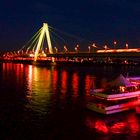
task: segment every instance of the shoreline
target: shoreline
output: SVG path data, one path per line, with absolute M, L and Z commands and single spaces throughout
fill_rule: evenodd
M 33 65 L 48 66 L 54 65 L 61 66 L 140 66 L 140 63 L 129 63 L 131 64 L 127 63 L 129 64 L 119 63 L 111 63 L 101 62 L 85 61 L 81 62 L 77 61 L 79 62 L 73 61 L 75 62 L 71 61 L 57 61 L 53 62 L 50 60 L 37 60 L 36 62 L 32 60 L 5 60 L 1 59 L 0 62 L 1 63 L 15 63 L 26 64 Z

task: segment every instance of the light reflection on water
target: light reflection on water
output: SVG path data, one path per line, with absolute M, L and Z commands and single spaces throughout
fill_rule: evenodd
M 108 135 L 106 136 L 115 135 L 119 135 L 134 136 L 138 136 L 136 135 L 140 133 L 140 127 L 139 120 L 135 113 L 135 112 L 131 111 L 133 112 L 125 113 L 127 114 L 123 113 L 115 115 L 105 116 L 104 118 L 100 116 L 99 116 L 95 118 L 95 115 L 94 117 L 88 116 L 86 119 L 86 125 L 91 129 L 89 130 L 95 131 L 99 134 Z
M 16 105 L 13 107 L 6 105 L 6 107 L 12 109 L 8 109 L 8 113 L 14 116 L 12 119 L 10 117 L 8 124 L 15 121 L 15 115 L 19 120 L 16 125 L 22 124 L 23 128 L 27 128 L 24 130 L 27 134 L 26 129 L 32 134 L 28 134 L 28 137 L 33 138 L 37 136 L 41 139 L 45 138 L 56 139 L 94 139 L 95 137 L 98 139 L 104 139 L 108 140 L 112 138 L 118 140 L 118 136 L 122 136 L 123 135 L 125 139 L 136 139 L 140 138 L 139 134 L 140 132 L 140 118 L 136 115 L 134 111 L 106 116 L 92 112 L 86 109 L 86 105 L 89 93 L 90 83 L 94 76 L 94 82 L 95 86 L 99 86 L 102 82 L 102 78 L 109 78 L 118 74 L 123 73 L 125 74 L 132 71 L 132 75 L 134 75 L 134 68 L 125 68 L 99 67 L 70 67 L 72 68 L 64 67 L 40 67 L 29 65 L 7 63 L 3 63 L 1 70 L 2 71 L 1 75 L 0 82 L 2 86 L 2 91 L 4 94 L 2 100 L 1 98 L 0 107 L 10 102 L 10 105 L 14 103 Z M 21 107 L 20 112 L 15 112 L 11 111 L 15 106 Z M 140 75 L 139 71 L 140 67 L 135 68 L 136 74 Z M 18 132 L 22 132 L 21 128 L 17 127 L 16 129 Z M 33 124 L 30 130 L 28 125 Z M 0 111 L 3 112 L 3 108 L 0 108 Z M 36 134 L 32 135 L 33 133 L 32 128 Z M 2 115 L 5 117 L 5 111 Z M 5 120 L 5 126 L 7 123 Z M 12 126 L 10 129 L 12 130 Z

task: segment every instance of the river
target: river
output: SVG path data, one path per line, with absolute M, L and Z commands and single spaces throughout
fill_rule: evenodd
M 140 76 L 140 67 L 136 66 L 66 66 L 47 66 L 47 67 L 31 65 L 22 64 L 6 63 L 0 63 L 0 82 L 1 86 L 0 99 L 0 139 L 7 140 L 25 140 L 29 139 L 40 140 L 73 140 L 77 139 L 80 140 L 91 140 L 95 139 L 102 140 L 118 140 L 119 138 L 125 140 L 133 140 L 140 139 L 140 116 L 133 110 L 106 116 L 95 112 L 90 111 L 86 108 L 87 98 L 89 95 L 90 82 L 94 77 L 94 83 L 97 88 L 102 84 L 102 81 L 109 80 L 121 74 L 125 76 L 128 74 L 132 76 Z

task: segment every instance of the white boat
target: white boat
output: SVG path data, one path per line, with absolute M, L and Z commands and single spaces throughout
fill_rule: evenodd
M 135 109 L 139 104 L 140 106 L 140 100 L 138 99 L 140 95 L 140 82 L 134 81 L 136 82 L 129 82 L 131 81 L 127 79 L 122 75 L 121 75 L 113 81 L 109 83 L 107 87 L 103 89 L 92 89 L 90 92 L 90 96 L 91 94 L 90 100 L 87 105 L 87 108 L 94 111 L 105 114 L 111 114 L 124 111 L 126 110 Z
M 140 77 L 127 77 L 126 79 L 132 83 L 135 84 L 140 84 Z

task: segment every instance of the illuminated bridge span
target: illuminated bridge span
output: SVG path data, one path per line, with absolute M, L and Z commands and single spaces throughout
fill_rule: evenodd
M 131 62 L 132 63 L 140 63 L 140 50 L 139 48 L 131 49 L 128 48 L 128 44 L 126 42 L 126 45 L 124 49 L 118 49 L 114 48 L 114 49 L 109 48 L 106 44 L 103 48 L 95 46 L 95 43 L 87 47 L 87 51 L 81 51 L 79 45 L 76 45 L 76 46 L 73 51 L 72 49 L 68 49 L 67 45 L 65 45 L 67 41 L 62 37 L 58 35 L 52 30 L 55 28 L 49 27 L 47 23 L 44 23 L 41 29 L 25 44 L 22 48 L 17 51 L 11 52 L 7 52 L 3 55 L 3 59 L 6 60 L 19 60 L 23 61 L 28 60 L 36 62 L 37 61 L 44 60 L 49 61 L 51 60 L 52 62 L 56 61 L 81 62 L 90 61 L 94 62 L 98 62 L 115 63 L 113 62 L 125 63 Z M 56 37 L 60 39 L 61 39 L 61 43 L 64 42 L 63 46 L 62 48 L 62 44 L 60 45 L 57 44 Z M 51 31 L 55 35 L 55 39 L 50 33 Z M 76 44 L 77 44 L 77 41 L 73 41 L 75 45 Z M 116 44 L 116 42 L 114 42 L 114 47 Z

